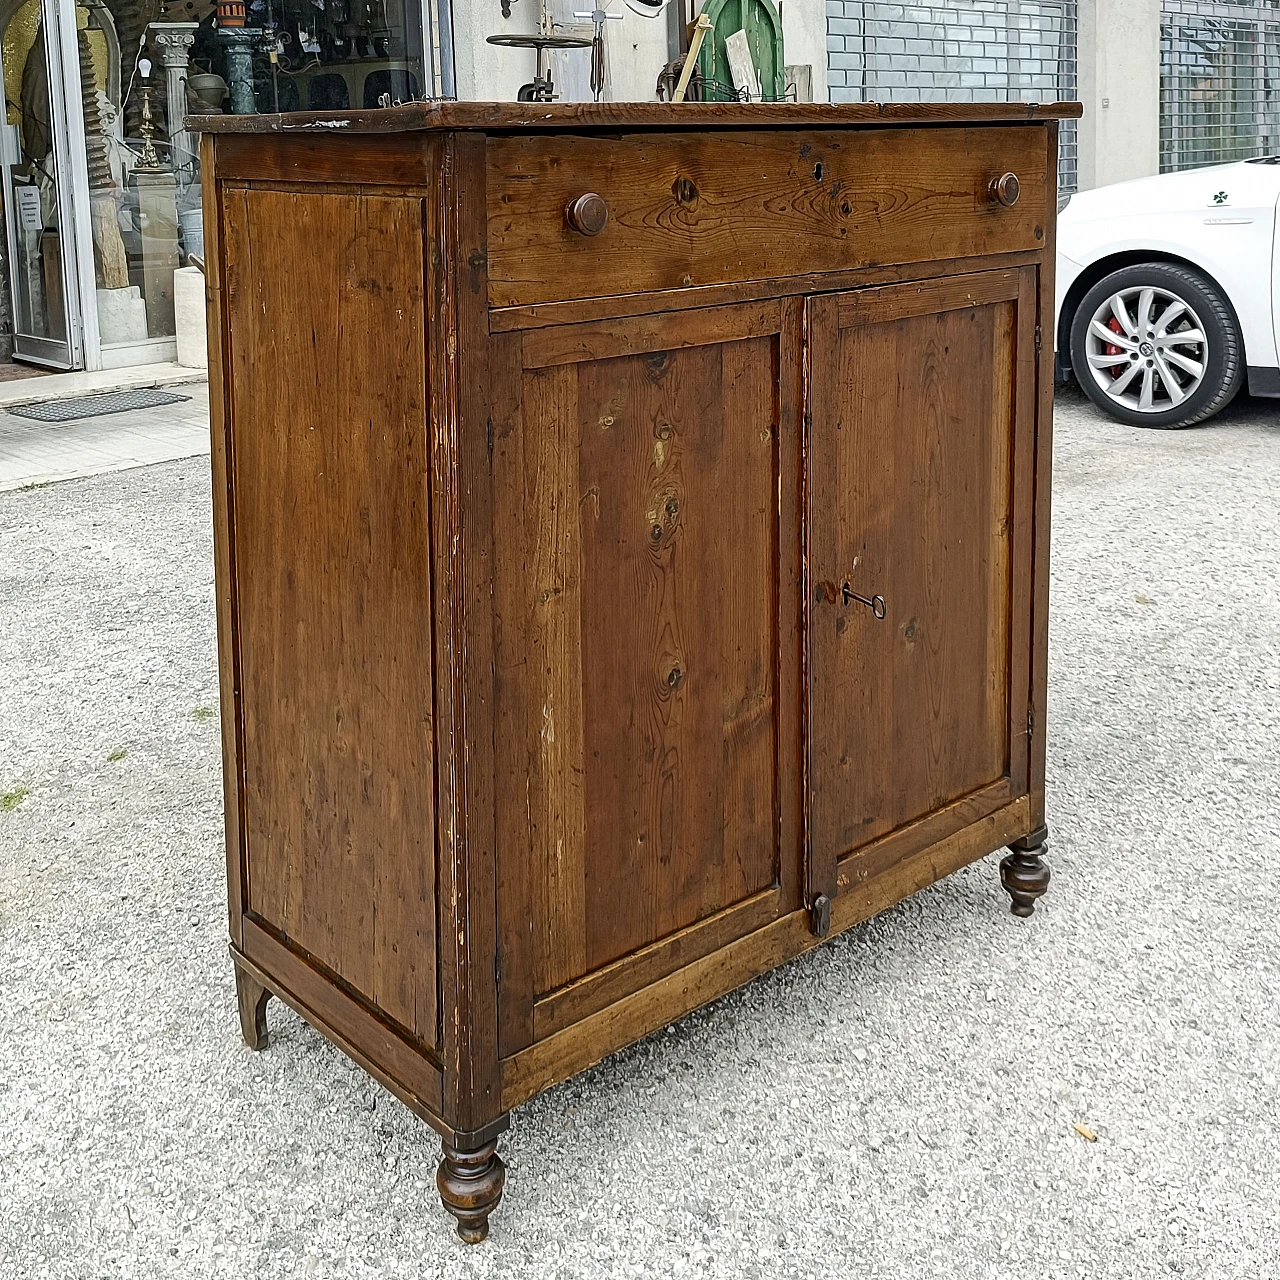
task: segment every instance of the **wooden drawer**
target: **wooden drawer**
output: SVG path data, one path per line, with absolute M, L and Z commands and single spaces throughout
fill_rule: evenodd
M 1047 130 L 1012 124 L 1004 127 L 641 134 L 628 136 L 490 137 L 487 150 L 489 302 L 500 307 L 1042 248 L 1049 200 Z M 568 203 L 589 191 L 605 199 L 608 224 L 593 237 L 571 229 L 565 216 Z M 1021 193 L 1010 208 L 993 199 L 989 183 L 1007 172 L 1018 175 Z

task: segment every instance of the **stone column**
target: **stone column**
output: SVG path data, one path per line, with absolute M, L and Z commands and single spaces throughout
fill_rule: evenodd
M 1161 0 L 1080 0 L 1078 7 L 1078 89 L 1085 113 L 1078 126 L 1078 184 L 1081 191 L 1159 172 L 1160 61 Z
M 175 172 L 194 171 L 197 152 L 196 140 L 182 125 L 187 112 L 186 91 L 186 76 L 190 53 L 199 24 L 183 22 L 156 22 L 150 24 L 153 45 L 158 51 L 165 73 L 167 125 L 171 149 L 171 164 Z
M 262 33 L 259 29 L 218 26 L 218 36 L 225 42 L 228 70 L 227 76 L 232 114 L 257 114 L 254 86 L 252 54 Z

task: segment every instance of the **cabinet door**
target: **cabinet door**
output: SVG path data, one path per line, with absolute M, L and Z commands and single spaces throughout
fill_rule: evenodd
M 537 329 L 493 338 L 496 402 L 493 427 L 501 1042 L 504 1055 L 550 1034 L 799 904 L 799 437 L 801 301 L 793 300 Z
M 811 791 L 809 893 L 832 896 L 1026 793 L 1034 413 L 1035 272 L 1026 267 L 858 291 L 810 300 L 809 567 L 807 602 L 809 763 Z

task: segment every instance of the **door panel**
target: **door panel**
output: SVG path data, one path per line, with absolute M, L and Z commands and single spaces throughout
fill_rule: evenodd
M 568 327 L 497 340 L 520 384 L 495 422 L 494 460 L 499 743 L 499 880 L 504 1000 L 535 1000 L 717 915 L 716 937 L 727 928 L 723 912 L 741 904 L 744 927 L 761 923 L 759 895 L 781 884 L 780 682 L 780 470 L 799 380 L 793 341 L 780 332 L 787 304 L 772 304 Z M 698 943 L 683 933 L 667 958 L 685 964 Z M 630 984 L 613 973 L 601 990 L 624 995 Z M 649 952 L 645 973 L 664 967 L 666 952 Z M 784 642 L 795 671 L 794 624 Z M 791 391 L 780 392 L 784 363 Z
M 809 649 L 812 892 L 835 893 L 837 861 L 880 843 L 900 859 L 947 833 L 938 823 L 962 826 L 1025 791 L 1031 440 L 1034 382 L 1034 273 L 1029 269 L 986 273 L 815 299 L 810 302 L 811 371 Z M 856 597 L 883 598 L 883 618 Z M 951 817 L 918 822 L 943 809 Z M 918 840 L 903 830 L 918 823 Z

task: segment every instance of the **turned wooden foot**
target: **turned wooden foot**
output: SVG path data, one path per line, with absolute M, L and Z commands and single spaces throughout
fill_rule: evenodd
M 239 1012 L 243 1037 L 251 1049 L 263 1050 L 268 1045 L 268 1033 L 266 1017 L 266 1008 L 271 992 L 237 964 L 235 970 Z
M 1000 868 L 1002 884 L 1010 896 L 1012 913 L 1021 917 L 1032 916 L 1035 903 L 1048 889 L 1051 876 L 1050 869 L 1043 856 L 1047 849 L 1047 827 L 1043 827 L 1010 845 L 1010 853 L 1001 861 Z
M 446 1141 L 442 1142 L 443 1157 L 437 1170 L 437 1185 L 444 1208 L 457 1219 L 457 1232 L 463 1241 L 472 1244 L 485 1240 L 488 1233 L 488 1218 L 501 1199 L 505 1178 L 505 1165 L 497 1154 L 496 1139 L 471 1150 L 457 1149 Z

